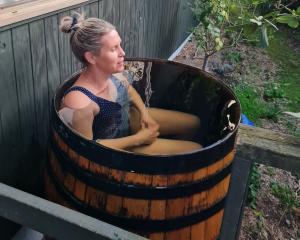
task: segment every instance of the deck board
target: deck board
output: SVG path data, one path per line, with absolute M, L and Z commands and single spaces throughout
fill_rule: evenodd
M 1 27 L 28 19 L 61 9 L 68 7 L 86 2 L 88 2 L 88 0 L 46 0 L 48 1 L 43 0 L 39 0 L 37 1 L 29 2 L 14 6 L 1 9 L 0 10 L 0 27 Z
M 251 160 L 253 162 L 257 162 L 263 164 L 268 165 L 279 168 L 296 173 L 300 173 L 300 140 L 293 136 L 257 127 L 246 126 L 242 124 L 239 128 L 238 136 L 239 136 L 237 143 L 238 147 L 237 155 L 242 158 Z

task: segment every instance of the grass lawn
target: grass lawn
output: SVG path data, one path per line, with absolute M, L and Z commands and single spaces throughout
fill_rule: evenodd
M 290 31 L 284 30 L 280 30 L 275 33 L 274 38 L 270 41 L 270 45 L 267 50 L 272 59 L 281 67 L 280 72 L 278 77 L 278 81 L 280 84 L 280 88 L 283 90 L 285 98 L 288 98 L 287 111 L 300 112 L 300 43 L 297 47 L 299 48 L 291 48 L 288 43 L 289 41 L 289 37 L 294 37 L 298 43 L 300 42 L 300 31 Z

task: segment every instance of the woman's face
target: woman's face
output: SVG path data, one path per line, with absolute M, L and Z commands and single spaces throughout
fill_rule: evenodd
M 111 30 L 110 32 L 101 37 L 101 44 L 102 46 L 100 52 L 98 56 L 94 56 L 95 61 L 95 65 L 103 71 L 104 73 L 111 74 L 122 72 L 124 69 L 124 61 L 125 53 L 122 48 L 121 45 L 121 39 L 117 31 L 115 30 Z

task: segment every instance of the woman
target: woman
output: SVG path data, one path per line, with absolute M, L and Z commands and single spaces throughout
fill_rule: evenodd
M 66 17 L 62 19 L 60 28 L 63 32 L 71 34 L 70 41 L 72 50 L 77 59 L 81 61 L 85 66 L 79 77 L 71 88 L 67 90 L 63 99 L 61 106 L 60 114 L 67 123 L 85 137 L 89 139 L 94 139 L 99 143 L 108 147 L 141 153 L 150 154 L 171 154 L 192 151 L 200 148 L 202 146 L 192 141 L 167 139 L 158 138 L 158 136 L 169 135 L 173 135 L 181 139 L 192 136 L 199 127 L 199 119 L 195 116 L 184 113 L 160 109 L 146 108 L 141 98 L 134 88 L 130 85 L 125 77 L 121 74 L 124 70 L 124 60 L 125 54 L 121 46 L 121 39 L 114 26 L 103 20 L 95 18 L 89 18 L 85 20 L 80 14 L 76 13 L 73 17 Z M 132 106 L 129 113 L 129 102 Z

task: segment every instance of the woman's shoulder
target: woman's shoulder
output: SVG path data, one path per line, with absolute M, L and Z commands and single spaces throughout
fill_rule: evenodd
M 62 105 L 73 109 L 80 109 L 95 105 L 91 98 L 87 95 L 88 90 L 80 86 L 72 86 L 70 90 L 67 92 L 62 101 Z

